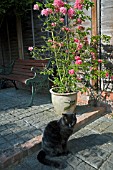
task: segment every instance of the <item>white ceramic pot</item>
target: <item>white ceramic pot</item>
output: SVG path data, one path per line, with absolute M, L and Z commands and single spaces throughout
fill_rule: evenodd
M 50 90 L 52 103 L 54 107 L 55 112 L 58 114 L 67 113 L 67 112 L 70 113 L 75 113 L 76 106 L 77 102 L 77 92 L 65 93 L 60 93 L 54 92 L 54 89 L 56 88 L 51 88 Z

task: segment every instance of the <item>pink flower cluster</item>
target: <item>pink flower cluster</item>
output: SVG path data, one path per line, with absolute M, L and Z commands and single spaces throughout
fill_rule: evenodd
M 69 70 L 69 74 L 72 75 L 75 73 L 74 69 L 70 69 L 72 70 Z
M 83 4 L 82 6 L 81 0 L 76 0 L 75 5 L 74 3 L 74 8 L 80 10 L 82 10 Z
M 64 2 L 61 0 L 54 0 L 53 4 L 55 8 L 57 8 L 64 7 Z
M 67 8 L 63 7 L 60 8 L 60 14 L 61 12 L 64 16 L 67 12 Z
M 64 22 L 64 18 L 60 18 L 60 21 L 63 22 Z
M 64 26 L 62 29 L 62 31 L 70 32 L 70 28 Z
M 45 8 L 47 9 L 43 9 L 41 12 L 41 15 L 48 16 L 48 15 L 53 13 L 52 9 L 48 8 Z
M 56 26 L 56 23 L 51 23 L 51 26 L 54 27 Z
M 77 65 L 81 65 L 82 64 L 82 60 L 81 60 L 80 56 L 75 56 L 75 61 L 76 59 L 75 64 Z
M 39 8 L 38 4 L 35 4 L 33 8 L 35 10 L 39 10 Z
M 80 43 L 78 44 L 77 45 L 77 50 L 81 50 L 83 46 L 84 45 Z
M 53 5 L 55 8 L 55 12 L 59 12 L 63 14 L 64 15 L 68 14 L 68 17 L 71 18 L 75 15 L 75 12 L 73 8 L 71 6 L 71 8 L 67 10 L 67 8 L 63 5 L 67 4 L 65 3 L 61 0 L 54 0 Z M 52 9 L 48 8 L 45 8 L 47 9 L 43 9 L 41 12 L 41 15 L 48 16 L 48 15 L 53 13 Z M 39 10 L 39 8 L 38 4 L 35 4 L 33 8 L 35 10 Z M 80 22 L 82 21 L 77 21 Z
M 106 72 L 105 77 L 108 78 L 109 76 L 109 74 L 110 73 Z M 111 78 L 111 80 L 113 80 L 113 76 L 109 77 Z
M 28 50 L 31 51 L 33 50 L 33 47 L 28 47 Z
M 68 17 L 71 18 L 75 15 L 75 12 L 73 8 L 70 8 L 68 11 Z

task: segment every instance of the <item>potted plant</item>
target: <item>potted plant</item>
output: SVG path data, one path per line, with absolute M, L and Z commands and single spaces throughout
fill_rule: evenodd
M 36 47 L 31 48 L 31 52 L 33 57 L 37 58 L 46 57 L 51 59 L 51 63 L 52 67 L 49 69 L 44 71 L 43 74 L 48 74 L 49 78 L 53 85 L 53 87 L 50 91 L 52 95 L 52 101 L 55 106 L 55 111 L 59 113 L 66 112 L 66 111 L 71 112 L 75 111 L 77 95 L 77 91 L 86 91 L 87 89 L 86 84 L 90 82 L 91 79 L 97 79 L 97 77 L 101 77 L 105 76 L 107 71 L 98 70 L 98 66 L 100 63 L 104 63 L 104 60 L 98 59 L 97 54 L 97 49 L 99 40 L 103 38 L 107 42 L 109 41 L 109 37 L 104 35 L 103 37 L 97 36 L 91 36 L 91 28 L 84 28 L 84 21 L 92 19 L 83 11 L 88 9 L 94 5 L 90 0 L 76 0 L 74 5 L 67 3 L 62 0 L 49 0 L 45 2 L 47 3 L 38 2 L 33 6 L 34 10 L 37 10 L 41 13 L 37 16 L 43 20 L 43 26 L 42 31 L 48 34 L 44 37 L 43 37 L 45 44 L 39 49 Z M 69 94 L 72 98 L 66 99 Z M 60 96 L 59 99 L 56 99 L 56 96 Z M 72 107 L 70 106 L 74 107 L 70 110 L 68 110 Z M 63 103 L 64 101 L 64 109 L 63 107 Z M 63 100 L 62 95 L 64 98 Z

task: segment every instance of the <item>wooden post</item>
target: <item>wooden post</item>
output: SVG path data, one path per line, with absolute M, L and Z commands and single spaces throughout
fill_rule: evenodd
M 21 20 L 20 16 L 16 16 L 17 29 L 17 33 L 18 45 L 19 57 L 20 59 L 24 59 L 24 55 L 23 46 L 23 42 L 22 31 Z
M 33 12 L 32 5 L 31 8 L 31 20 L 32 30 L 33 42 L 33 46 L 35 46 L 35 36 L 34 29 L 34 25 Z
M 92 35 L 95 36 L 97 35 L 97 0 L 93 0 L 91 1 L 95 4 L 94 5 L 92 8 L 91 12 L 92 20 L 92 25 L 91 23 L 92 27 Z
M 92 32 L 92 36 L 96 36 L 98 33 L 98 28 L 97 30 L 98 26 L 97 22 L 98 24 L 97 17 L 97 0 L 93 0 L 91 1 L 95 4 L 94 5 L 91 10 L 92 24 L 91 22 Z M 97 80 L 91 80 L 91 84 L 94 88 L 96 86 L 97 82 Z

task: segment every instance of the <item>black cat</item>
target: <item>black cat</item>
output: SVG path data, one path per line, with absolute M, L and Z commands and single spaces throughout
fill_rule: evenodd
M 54 160 L 51 160 L 45 156 L 49 156 L 51 159 L 54 156 L 59 156 L 66 155 L 68 153 L 67 148 L 67 142 L 70 136 L 72 135 L 74 126 L 76 124 L 77 120 L 76 115 L 74 114 L 70 114 L 71 113 L 67 114 L 62 114 L 62 117 L 58 120 L 56 120 L 49 122 L 45 128 L 43 135 L 42 142 L 42 148 L 39 152 L 37 156 L 38 161 L 46 165 L 56 167 L 54 168 L 58 168 L 60 165 L 61 164 Z

